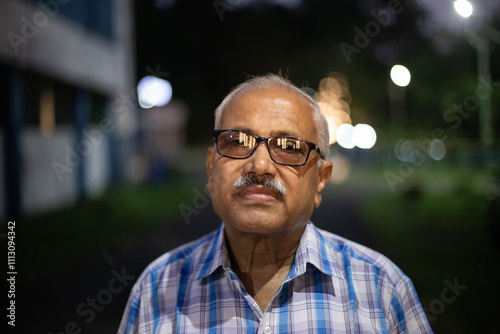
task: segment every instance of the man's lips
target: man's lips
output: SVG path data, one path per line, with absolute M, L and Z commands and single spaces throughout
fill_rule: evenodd
M 259 185 L 248 185 L 239 189 L 238 193 L 237 191 L 238 196 L 244 199 L 256 202 L 274 202 L 280 200 L 281 196 L 278 192 L 270 188 Z

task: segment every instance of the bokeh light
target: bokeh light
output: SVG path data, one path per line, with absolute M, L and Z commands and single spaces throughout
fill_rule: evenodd
M 401 139 L 396 143 L 394 151 L 395 154 L 398 159 L 399 160 L 403 162 L 415 162 L 419 153 L 419 149 L 416 143 L 410 140 L 405 139 Z
M 443 159 L 445 157 L 446 153 L 446 146 L 443 141 L 442 141 L 438 139 L 433 139 L 429 144 L 428 149 L 428 153 L 430 157 L 434 160 L 439 161 Z
M 352 139 L 355 145 L 360 148 L 364 149 L 368 149 L 372 148 L 375 144 L 377 138 L 375 130 L 370 125 L 366 124 L 357 124 L 352 131 Z
M 336 140 L 338 144 L 342 147 L 347 149 L 351 149 L 355 147 L 355 144 L 353 140 L 352 135 L 354 127 L 350 124 L 345 123 L 338 126 L 336 133 Z
M 410 71 L 405 67 L 401 65 L 396 65 L 394 66 L 393 66 L 390 72 L 390 76 L 392 81 L 397 85 L 402 87 L 406 87 L 410 83 L 411 77 Z
M 334 144 L 337 140 L 338 136 L 337 135 L 338 128 L 343 124 L 351 124 L 350 111 L 349 105 L 351 101 L 351 95 L 349 90 L 347 77 L 341 73 L 335 72 L 320 81 L 319 90 L 316 95 L 318 105 L 325 116 L 329 125 L 330 139 L 330 144 Z
M 471 3 L 469 1 L 465 0 L 458 0 L 454 2 L 454 7 L 458 14 L 462 16 L 463 17 L 467 18 L 471 16 L 473 12 L 473 7 Z
M 156 106 L 160 107 L 165 105 L 169 103 L 172 97 L 172 88 L 171 83 L 167 81 L 153 76 L 146 76 L 139 81 L 137 88 L 138 99 L 139 105 L 143 108 L 147 109 Z

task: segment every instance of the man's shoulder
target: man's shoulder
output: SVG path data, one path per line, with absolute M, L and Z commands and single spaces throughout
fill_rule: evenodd
M 401 269 L 385 255 L 373 249 L 354 241 L 325 230 L 317 228 L 318 232 L 326 242 L 326 245 L 334 252 L 340 256 L 338 257 L 344 261 L 349 258 L 350 265 L 359 265 L 363 266 L 367 265 L 372 266 L 388 275 L 395 283 L 405 276 Z
M 329 231 L 318 228 L 316 228 L 319 234 L 328 242 L 329 246 L 333 247 L 336 252 L 345 253 L 354 253 L 359 255 L 365 258 L 369 261 L 376 261 L 376 259 L 383 255 L 377 251 L 373 250 L 373 249 L 354 241 L 336 234 Z

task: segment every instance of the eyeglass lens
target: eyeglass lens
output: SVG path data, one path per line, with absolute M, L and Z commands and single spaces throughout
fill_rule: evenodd
M 310 149 L 307 143 L 299 139 L 286 137 L 280 137 L 278 138 L 270 138 L 268 141 L 268 150 L 273 160 L 278 163 L 289 165 L 301 165 L 306 162 Z M 250 135 L 240 131 L 226 131 L 219 134 L 217 143 L 219 153 L 225 156 L 233 158 L 247 158 L 253 153 L 257 145 L 257 136 Z

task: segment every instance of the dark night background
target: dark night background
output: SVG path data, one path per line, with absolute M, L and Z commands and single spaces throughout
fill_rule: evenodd
M 298 86 L 318 92 L 321 80 L 337 72 L 347 79 L 350 94 L 345 98 L 353 125 L 366 122 L 376 130 L 378 140 L 372 149 L 343 149 L 337 142 L 330 147 L 335 179 L 326 189 L 322 204 L 311 219 L 320 227 L 371 247 L 390 257 L 412 279 L 436 333 L 494 333 L 499 294 L 500 208 L 500 1 L 473 1 L 474 15 L 464 19 L 455 12 L 452 0 L 153 0 L 73 0 L 59 5 L 38 33 L 16 46 L 22 51 L 14 53 L 8 33 L 21 34 L 25 17 L 41 11 L 39 0 L 0 0 L 0 100 L 4 102 L 0 120 L 0 173 L 0 223 L 16 220 L 16 249 L 18 269 L 17 333 L 62 333 L 73 320 L 85 334 L 116 333 L 132 284 L 128 283 L 119 292 L 106 294 L 114 272 L 124 270 L 136 279 L 147 264 L 165 252 L 217 228 L 220 222 L 204 194 L 206 181 L 205 160 L 207 146 L 212 143 L 213 112 L 229 90 L 254 74 L 282 73 Z M 478 105 L 466 117 L 453 110 L 478 95 L 478 54 L 467 31 L 489 36 L 493 141 L 489 146 L 481 141 Z M 137 103 L 136 83 L 149 74 L 170 81 L 174 99 L 164 107 L 141 109 Z M 75 152 L 86 142 L 91 151 L 60 178 L 50 164 L 67 160 L 68 148 Z M 407 88 L 395 88 L 388 74 L 395 63 L 408 67 L 412 80 Z M 468 287 L 452 303 L 442 304 L 443 289 L 455 279 Z M 442 159 L 434 159 L 427 145 L 435 132 L 444 129 Z M 108 297 L 92 318 L 87 302 L 96 296 Z M 116 123 L 116 129 L 95 135 L 101 121 L 108 117 Z M 423 155 L 422 162 L 403 156 L 402 144 L 412 153 Z M 406 96 L 403 108 L 390 97 L 395 91 Z M 7 229 L 4 223 L 0 243 L 5 251 Z M 76 311 L 81 304 L 87 309 L 86 317 Z M 84 134 L 92 133 L 93 146 Z M 186 126 L 181 116 L 189 112 Z M 130 112 L 122 119 L 117 111 Z
M 439 26 L 435 27 L 434 37 L 424 37 L 420 25 L 429 20 L 427 12 L 419 6 L 417 1 L 403 1 L 393 8 L 403 11 L 391 16 L 390 24 L 375 32 L 359 53 L 352 53 L 350 63 L 339 48 L 342 41 L 355 47 L 356 27 L 364 32 L 368 22 L 375 21 L 371 11 L 388 10 L 385 1 L 300 1 L 298 8 L 288 8 L 256 1 L 255 4 L 229 10 L 229 2 L 191 1 L 171 1 L 171 7 L 163 9 L 153 1 L 136 1 L 137 33 L 137 70 L 138 78 L 148 74 L 147 68 L 157 68 L 169 73 L 168 79 L 173 85 L 174 97 L 187 101 L 191 112 L 188 131 L 191 142 L 206 139 L 212 120 L 213 111 L 230 89 L 251 75 L 283 72 L 298 86 L 308 86 L 316 90 L 321 79 L 332 72 L 342 72 L 349 79 L 352 101 L 351 105 L 353 124 L 364 122 L 384 128 L 389 120 L 387 93 L 388 72 L 393 64 L 400 63 L 411 69 L 412 81 L 408 91 L 409 118 L 407 124 L 390 124 L 412 129 L 442 125 L 442 112 L 472 93 L 477 85 L 476 70 L 476 52 L 459 33 L 447 31 Z M 471 138 L 477 137 L 477 120 L 471 119 L 461 130 L 460 136 Z M 500 65 L 495 60 L 500 54 L 497 49 L 491 56 L 491 70 L 494 81 L 499 79 Z M 498 126 L 498 115 L 494 122 Z M 495 102 L 498 106 L 498 93 Z

